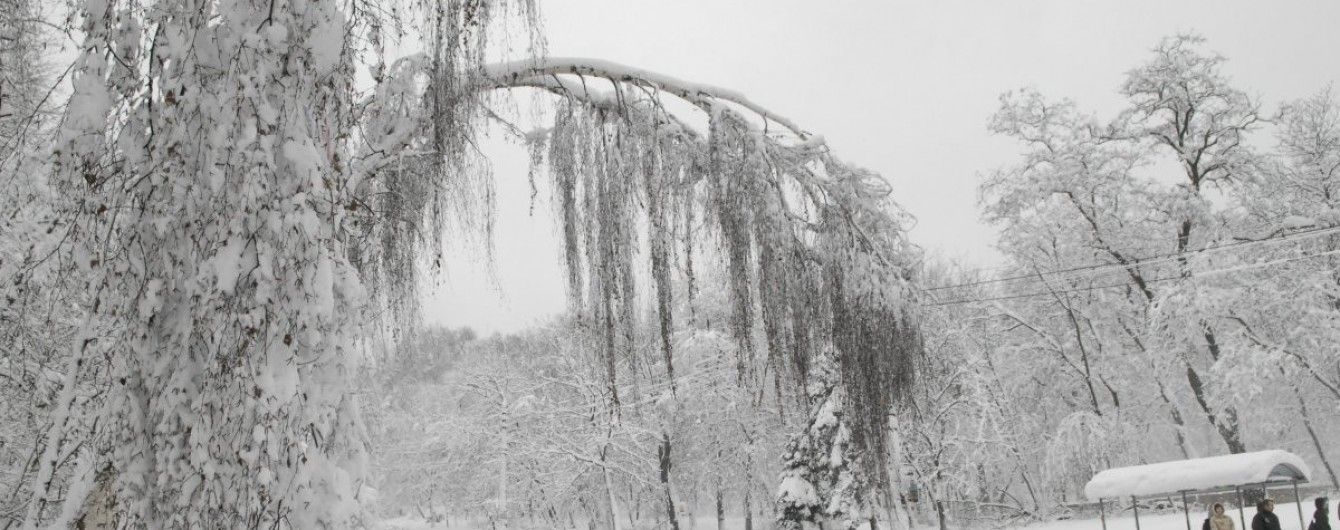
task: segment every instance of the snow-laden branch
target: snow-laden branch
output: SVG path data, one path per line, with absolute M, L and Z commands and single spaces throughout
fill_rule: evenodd
M 527 87 L 545 90 L 560 96 L 578 98 L 591 107 L 611 112 L 625 112 L 630 109 L 649 112 L 658 125 L 666 127 L 666 133 L 681 136 L 689 140 L 701 141 L 703 136 L 677 116 L 667 110 L 653 97 L 629 100 L 609 91 L 591 87 L 577 80 L 558 76 L 544 76 L 520 79 L 506 85 L 497 85 L 493 88 L 518 88 Z
M 483 77 L 492 82 L 494 88 L 518 86 L 532 86 L 538 78 L 551 78 L 564 75 L 605 79 L 615 83 L 627 83 L 647 87 L 673 95 L 710 113 L 716 111 L 721 102 L 733 103 L 755 114 L 766 123 L 771 122 L 779 124 L 803 141 L 816 141 L 818 137 L 806 131 L 789 119 L 772 112 L 736 91 L 716 86 L 686 81 L 670 76 L 601 59 L 566 57 L 549 57 L 493 64 L 483 66 Z

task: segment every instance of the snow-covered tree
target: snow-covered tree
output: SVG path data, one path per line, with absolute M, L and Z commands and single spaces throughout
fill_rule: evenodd
M 1083 484 L 1097 471 L 1112 466 L 1283 445 L 1330 468 L 1326 447 L 1335 386 L 1330 349 L 1320 344 L 1333 333 L 1330 294 L 1335 288 L 1327 189 L 1334 158 L 1334 111 L 1326 94 L 1287 105 L 1278 123 L 1279 148 L 1268 152 L 1256 136 L 1267 127 L 1258 103 L 1223 74 L 1224 59 L 1206 51 L 1199 36 L 1174 36 L 1160 42 L 1149 61 L 1128 73 L 1121 92 L 1128 102 L 1110 121 L 1084 113 L 1075 102 L 1047 98 L 1030 89 L 1006 94 L 990 128 L 1023 143 L 1021 162 L 990 173 L 981 189 L 985 217 L 1001 229 L 1000 247 L 1009 262 L 1005 270 L 976 279 L 944 279 L 926 290 L 928 362 L 934 363 L 904 420 L 912 453 L 939 456 L 908 459 L 932 494 L 964 507 L 951 509 L 950 516 L 969 517 L 994 502 L 1031 518 L 1074 510 Z M 992 376 L 949 378 L 958 366 L 978 366 Z M 968 447 L 980 469 L 954 461 L 956 444 Z M 928 393 L 943 380 L 955 382 L 942 393 Z M 984 500 L 975 487 L 980 482 L 991 492 Z M 992 423 L 996 416 L 1006 418 L 1004 429 Z
M 570 294 L 581 321 L 596 334 L 611 410 L 616 414 L 627 398 L 620 391 L 619 362 L 636 352 L 638 256 L 645 246 L 665 377 L 674 385 L 675 280 L 695 281 L 695 256 L 723 256 L 738 380 L 751 387 L 773 386 L 779 399 L 799 403 L 814 423 L 789 452 L 791 475 L 782 481 L 783 519 L 798 525 L 833 519 L 857 525 L 877 501 L 869 495 L 886 486 L 884 453 L 888 411 L 897 388 L 910 383 L 910 359 L 920 347 L 912 317 L 911 260 L 915 252 L 905 240 L 902 215 L 888 199 L 889 188 L 879 176 L 836 159 L 819 138 L 735 92 L 593 59 L 552 58 L 486 65 L 463 82 L 444 78 L 426 53 L 400 60 L 389 69 L 396 77 L 373 103 L 379 121 L 432 120 L 405 144 L 433 145 L 445 118 L 413 110 L 438 103 L 438 90 L 456 91 L 455 105 L 493 90 L 536 89 L 559 95 L 549 126 L 526 136 L 537 164 L 549 170 L 565 245 Z M 478 109 L 433 109 L 461 124 L 487 117 Z M 698 130 L 668 99 L 699 113 L 706 130 Z M 417 103 L 403 104 L 412 95 L 416 78 L 428 86 Z M 792 487 L 811 487 L 818 495 L 791 496 Z M 411 159 L 410 172 L 423 164 Z M 468 134 L 455 142 L 469 144 Z
M 446 0 L 438 2 L 335 5 L 304 0 L 87 0 L 77 7 L 81 50 L 71 70 L 72 92 L 53 147 L 51 187 L 67 200 L 55 212 L 68 229 L 59 239 L 64 274 L 80 280 L 79 323 L 60 356 L 67 367 L 30 484 L 26 524 L 80 520 L 85 525 L 349 527 L 365 525 L 365 454 L 358 403 L 347 385 L 376 326 L 413 323 L 419 274 L 440 260 L 440 241 L 450 221 L 490 238 L 492 182 L 471 147 L 496 116 L 488 105 L 518 88 L 556 93 L 550 126 L 528 136 L 535 158 L 553 177 L 574 307 L 598 349 L 611 425 L 630 399 L 621 385 L 619 359 L 634 355 L 639 311 L 638 259 L 649 267 L 664 378 L 675 388 L 673 283 L 716 267 L 728 271 L 735 374 L 745 389 L 764 389 L 808 412 L 809 424 L 789 452 L 782 496 L 788 525 L 865 520 L 883 486 L 891 392 L 909 384 L 917 340 L 911 265 L 916 256 L 883 178 L 832 156 L 822 139 L 734 92 L 597 60 L 546 58 L 488 65 L 504 40 L 521 35 L 539 52 L 535 5 L 527 1 Z M 423 53 L 386 63 L 385 40 L 402 28 L 423 33 Z M 93 430 L 75 429 L 84 378 L 105 388 Z M 364 71 L 373 82 L 368 90 L 357 82 Z
M 364 455 L 357 404 L 347 388 L 361 315 L 369 310 L 366 283 L 351 258 L 370 178 L 391 159 L 379 149 L 401 149 L 361 133 L 364 107 L 354 81 L 362 44 L 380 39 L 377 15 L 329 3 L 270 1 L 181 2 L 83 2 L 78 18 L 84 42 L 72 70 L 73 90 L 55 143 L 53 187 L 73 201 L 58 213 L 72 227 L 62 244 L 70 272 L 87 276 L 83 322 L 62 356 L 69 367 L 34 476 L 26 524 L 77 518 L 87 525 L 229 527 L 243 526 L 342 527 L 363 525 Z M 461 62 L 478 55 L 483 38 L 461 36 L 487 26 L 491 15 L 476 4 L 430 5 L 428 16 L 451 28 L 453 44 L 439 52 Z M 94 432 L 81 438 L 68 428 L 82 370 L 97 358 L 107 359 L 106 393 Z M 80 455 L 73 486 L 64 492 L 52 480 L 71 453 Z
M 1227 223 L 1212 204 L 1215 187 L 1245 177 L 1256 158 L 1244 139 L 1261 122 L 1257 103 L 1231 83 L 1221 68 L 1224 58 L 1199 49 L 1205 39 L 1197 36 L 1179 36 L 1166 39 L 1154 50 L 1155 59 L 1129 73 L 1122 91 L 1131 101 L 1127 125 L 1173 154 L 1185 178 L 1174 187 L 1158 191 L 1155 200 L 1161 203 L 1159 210 L 1176 226 L 1174 251 L 1180 254 L 1195 248 L 1202 248 L 1224 238 Z M 1167 329 L 1169 335 L 1181 332 L 1187 381 L 1199 405 L 1233 454 L 1247 451 L 1235 407 L 1211 404 L 1197 349 L 1205 351 L 1211 364 L 1223 354 L 1214 324 L 1194 316 L 1194 311 L 1183 311 Z M 1193 274 L 1183 258 L 1179 275 L 1189 278 Z M 1164 304 L 1165 315 L 1172 304 Z
M 47 59 L 58 39 L 46 28 L 42 5 L 24 0 L 0 2 L 0 257 L 0 322 L 0 488 L 9 493 L 0 502 L 0 524 L 10 524 L 23 519 L 33 473 L 37 471 L 34 449 L 41 446 L 61 388 L 69 377 L 79 378 L 80 391 L 70 396 L 77 412 L 97 402 L 99 389 L 70 369 L 64 357 L 78 312 L 80 276 L 60 269 L 69 262 L 57 249 L 59 239 L 69 233 L 70 224 L 52 213 L 64 199 L 55 193 L 48 179 L 51 169 L 48 150 L 54 129 L 60 74 Z M 70 424 L 72 431 L 87 427 L 81 420 Z
M 1110 126 L 1078 114 L 1070 102 L 1052 103 L 1031 92 L 1008 100 L 992 125 L 995 131 L 1020 138 L 1031 147 L 1026 163 L 994 175 L 984 187 L 989 215 L 1008 226 L 1006 237 L 1025 264 L 1103 263 L 1100 283 L 1124 282 L 1124 290 L 1074 296 L 1107 298 L 1108 326 L 1092 326 L 1091 319 L 1102 313 L 1075 308 L 1062 296 L 1053 297 L 1068 321 L 1075 351 L 1086 358 L 1102 346 L 1105 332 L 1132 349 L 1148 351 L 1170 349 L 1177 352 L 1195 403 L 1232 453 L 1246 450 L 1233 405 L 1213 402 L 1213 383 L 1204 374 L 1208 366 L 1196 352 L 1206 351 L 1211 365 L 1224 353 L 1211 319 L 1179 304 L 1195 287 L 1189 251 L 1210 246 L 1231 236 L 1233 220 L 1214 205 L 1214 199 L 1230 189 L 1222 185 L 1244 177 L 1256 159 L 1243 140 L 1260 120 L 1255 103 L 1233 86 L 1219 70 L 1223 59 L 1199 50 L 1202 39 L 1191 35 L 1165 39 L 1154 51 L 1154 59 L 1129 73 L 1122 91 L 1131 104 Z M 1169 150 L 1183 175 L 1175 180 L 1149 174 L 1150 165 Z M 1064 292 L 1101 275 L 1076 273 L 1075 279 L 1044 287 Z M 1146 337 L 1144 320 L 1157 307 L 1162 331 Z M 1093 410 L 1100 415 L 1098 387 L 1090 377 L 1086 388 Z M 1144 257 L 1169 253 L 1185 257 L 1149 263 Z M 1179 423 L 1184 415 L 1171 401 L 1168 409 Z M 1169 240 L 1151 239 L 1150 234 L 1174 234 Z M 1173 368 L 1164 357 L 1151 366 Z
M 1249 223 L 1267 228 L 1242 236 L 1243 243 L 1251 246 L 1233 265 L 1246 268 L 1259 263 L 1274 263 L 1273 267 L 1222 278 L 1215 285 L 1217 316 L 1233 333 L 1227 338 L 1238 346 L 1233 359 L 1222 366 L 1223 375 L 1243 407 L 1269 402 L 1299 417 L 1309 443 L 1333 484 L 1340 484 L 1324 442 L 1323 419 L 1340 396 L 1340 382 L 1328 368 L 1340 360 L 1328 345 L 1335 332 L 1334 319 L 1337 308 L 1337 238 L 1333 232 L 1337 225 L 1335 192 L 1340 172 L 1340 108 L 1329 89 L 1286 105 L 1278 122 L 1276 157 L 1268 163 L 1261 176 L 1237 185 Z M 1272 391 L 1291 386 L 1291 392 Z M 1284 235 L 1286 240 L 1269 242 Z

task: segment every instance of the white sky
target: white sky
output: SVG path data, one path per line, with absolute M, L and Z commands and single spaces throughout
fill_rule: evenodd
M 993 231 L 979 220 L 975 193 L 981 174 L 1014 161 L 1018 146 L 989 134 L 985 125 L 1003 91 L 1033 85 L 1049 96 L 1074 98 L 1082 107 L 1108 115 L 1122 102 L 1116 92 L 1125 71 L 1142 63 L 1161 37 L 1190 30 L 1206 36 L 1210 47 L 1229 58 L 1226 69 L 1240 87 L 1262 97 L 1267 110 L 1340 81 L 1340 1 L 1075 1 L 982 1 L 621 0 L 547 0 L 542 2 L 550 55 L 599 57 L 686 79 L 740 90 L 756 101 L 822 135 L 842 159 L 877 170 L 892 182 L 896 199 L 919 220 L 911 237 L 930 252 L 987 266 L 997 262 Z M 496 278 L 489 280 L 476 259 L 458 250 L 441 287 L 425 303 L 427 323 L 471 327 L 485 332 L 518 330 L 563 310 L 565 302 L 558 247 L 547 201 L 537 205 L 535 218 L 527 215 L 529 193 L 523 150 L 496 142 L 490 147 L 500 187 Z

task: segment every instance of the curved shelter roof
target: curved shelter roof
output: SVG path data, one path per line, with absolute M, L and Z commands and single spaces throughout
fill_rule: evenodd
M 1280 450 L 1269 450 L 1256 452 L 1174 461 L 1105 470 L 1094 476 L 1084 488 L 1087 499 L 1093 500 L 1231 488 L 1237 486 L 1308 481 L 1310 470 L 1301 458 L 1289 452 Z

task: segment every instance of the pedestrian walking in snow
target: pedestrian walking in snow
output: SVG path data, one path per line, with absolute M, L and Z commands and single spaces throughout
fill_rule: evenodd
M 1257 503 L 1257 511 L 1252 522 L 1252 530 L 1281 530 L 1280 524 L 1278 518 L 1273 512 L 1275 504 L 1273 500 L 1265 499 Z
M 1315 510 L 1312 522 L 1308 525 L 1308 530 L 1332 530 L 1329 521 L 1328 499 L 1325 497 L 1320 497 L 1314 500 Z
M 1226 515 L 1224 506 L 1219 503 L 1215 503 L 1212 508 L 1211 514 L 1208 520 L 1208 526 L 1209 530 L 1234 530 L 1235 525 L 1232 518 Z

